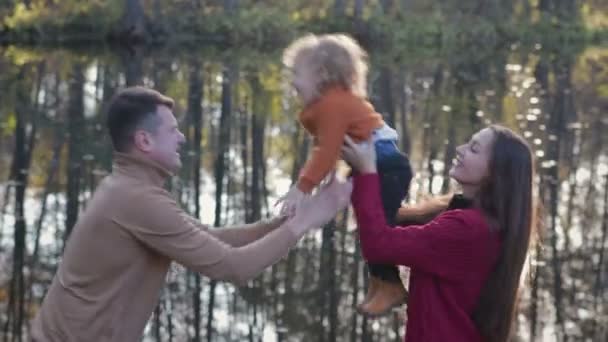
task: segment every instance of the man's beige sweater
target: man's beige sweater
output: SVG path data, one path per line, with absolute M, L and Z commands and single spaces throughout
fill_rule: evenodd
M 33 341 L 55 341 L 59 342 L 82 341 L 116 341 L 124 342 L 141 340 L 144 328 L 156 304 L 171 262 L 175 261 L 212 279 L 243 283 L 286 255 L 299 238 L 286 224 L 277 228 L 278 223 L 259 223 L 238 227 L 209 229 L 183 211 L 163 186 L 170 173 L 150 162 L 124 154 L 116 154 L 112 173 L 101 182 L 70 235 L 61 263 L 32 327 Z

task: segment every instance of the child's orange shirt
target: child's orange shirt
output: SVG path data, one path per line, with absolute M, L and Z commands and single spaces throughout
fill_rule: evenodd
M 347 134 L 356 141 L 368 140 L 375 128 L 383 127 L 384 122 L 381 115 L 377 113 L 369 102 L 341 87 L 333 87 L 324 91 L 320 98 L 311 103 L 300 113 L 298 118 L 303 127 L 315 138 L 315 145 L 310 156 L 304 165 L 297 183 L 298 189 L 306 193 L 310 193 L 314 187 L 318 185 L 334 167 L 340 156 L 345 134 Z

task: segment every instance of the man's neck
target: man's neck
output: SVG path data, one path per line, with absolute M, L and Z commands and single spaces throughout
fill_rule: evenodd
M 128 175 L 128 176 L 140 179 L 162 187 L 166 180 L 172 176 L 172 173 L 158 163 L 143 155 L 137 153 L 129 152 L 128 153 L 114 152 L 113 165 L 113 172 L 115 172 Z

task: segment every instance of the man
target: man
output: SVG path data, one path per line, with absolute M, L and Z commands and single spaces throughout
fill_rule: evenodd
M 305 232 L 330 220 L 329 214 L 322 217 L 311 212 L 312 205 L 302 205 L 291 220 L 278 218 L 237 227 L 210 230 L 195 219 L 186 214 L 163 187 L 164 182 L 181 167 L 179 148 L 185 139 L 172 112 L 173 101 L 155 90 L 134 86 L 116 94 L 109 105 L 107 123 L 115 152 L 112 174 L 101 182 L 90 202 L 76 224 L 66 246 L 62 261 L 33 325 L 32 334 L 33 341 L 134 341 L 141 340 L 143 330 L 156 304 L 170 264 L 174 260 L 212 279 L 242 283 L 252 278 L 284 256 Z M 337 211 L 348 204 L 350 191 L 321 191 L 310 200 L 324 203 Z

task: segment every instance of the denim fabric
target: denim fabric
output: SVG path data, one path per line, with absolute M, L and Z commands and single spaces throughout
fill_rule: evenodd
M 411 180 L 413 176 L 413 172 L 408 157 L 399 151 L 395 141 L 391 140 L 379 140 L 375 142 L 375 146 L 377 157 L 377 168 L 381 184 L 381 198 L 386 220 L 389 225 L 394 226 L 397 212 L 408 193 Z M 395 265 L 368 264 L 368 269 L 371 275 L 387 281 L 400 282 L 398 270 Z

